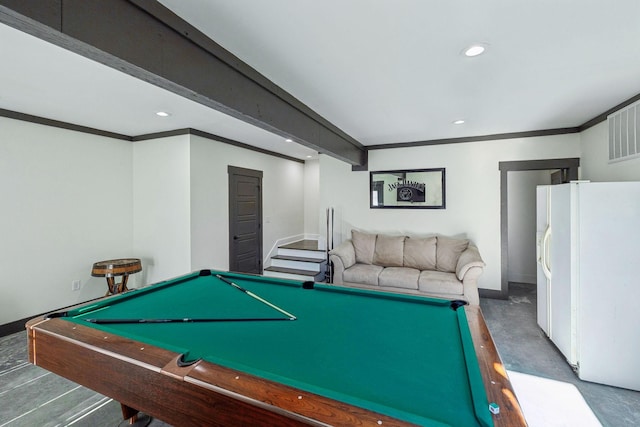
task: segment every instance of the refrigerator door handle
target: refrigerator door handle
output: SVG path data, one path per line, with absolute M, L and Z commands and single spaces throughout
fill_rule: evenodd
M 548 226 L 545 231 L 542 239 L 541 250 L 542 254 L 541 259 L 541 266 L 544 274 L 547 279 L 551 281 L 551 267 L 549 262 L 550 260 L 549 254 L 551 234 L 551 228 L 552 227 Z

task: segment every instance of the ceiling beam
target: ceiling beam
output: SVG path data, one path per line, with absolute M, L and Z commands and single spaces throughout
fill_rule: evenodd
M 0 22 L 172 92 L 248 123 L 355 166 L 366 166 L 366 148 L 358 142 L 229 52 L 155 0 L 0 0 Z

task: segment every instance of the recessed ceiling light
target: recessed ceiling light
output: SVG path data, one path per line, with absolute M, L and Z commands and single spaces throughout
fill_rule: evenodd
M 156 112 L 156 115 L 162 117 L 167 117 L 171 115 L 170 113 L 163 111 L 160 111 Z
M 465 120 L 459 119 L 452 122 L 452 123 L 456 125 L 460 125 L 465 123 Z
M 486 48 L 484 45 L 479 44 L 475 44 L 470 46 L 463 51 L 465 56 L 470 57 L 474 57 L 479 55 L 485 52 Z
M 287 139 L 284 141 L 291 143 L 289 142 L 293 142 L 293 140 L 291 139 Z
M 312 156 L 311 155 L 307 155 L 306 158 L 312 158 Z

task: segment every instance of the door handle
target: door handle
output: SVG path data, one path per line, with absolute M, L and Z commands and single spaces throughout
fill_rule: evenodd
M 544 234 L 542 241 L 542 260 L 541 264 L 543 272 L 547 279 L 551 279 L 550 253 L 551 228 L 552 227 L 548 226 Z

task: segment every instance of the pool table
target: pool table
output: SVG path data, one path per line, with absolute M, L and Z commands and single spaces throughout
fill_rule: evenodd
M 27 324 L 30 362 L 121 402 L 125 419 L 141 411 L 176 426 L 197 425 L 256 425 L 487 426 L 511 426 L 527 425 L 479 308 L 445 300 L 210 270 L 204 270 L 145 287 L 83 304 L 30 320 Z

